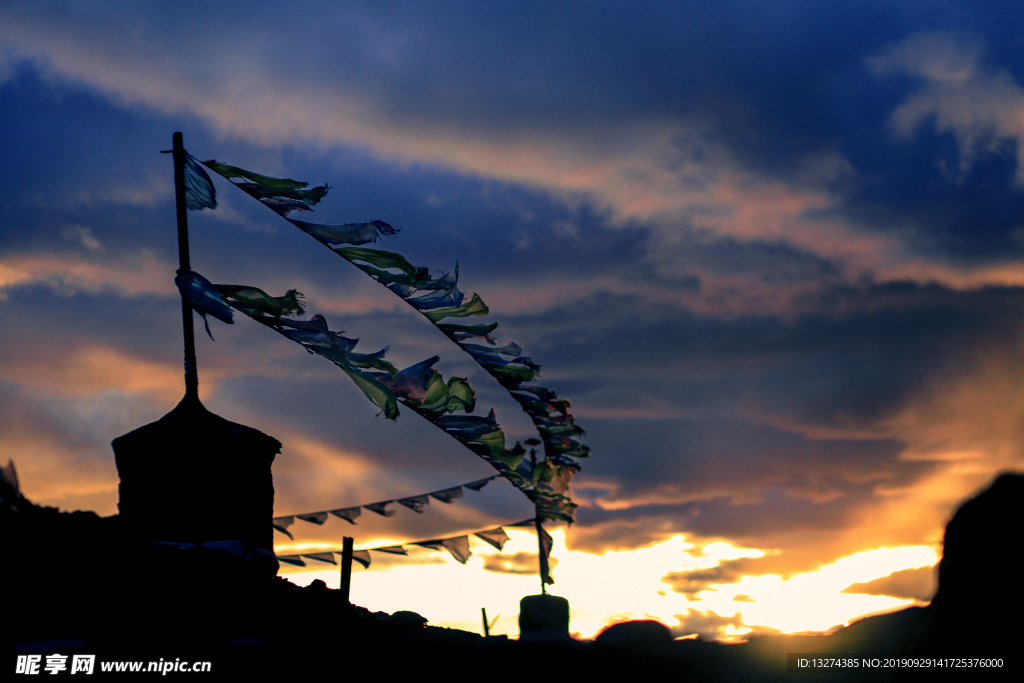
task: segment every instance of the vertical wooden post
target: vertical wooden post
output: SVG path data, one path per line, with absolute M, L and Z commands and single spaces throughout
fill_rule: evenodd
M 185 150 L 183 146 L 183 137 L 181 132 L 175 132 L 172 138 L 173 142 L 172 151 L 174 166 L 174 178 L 176 205 L 179 266 L 177 274 L 181 275 L 190 271 L 185 181 Z M 192 309 L 183 296 L 182 301 L 182 314 L 184 345 L 184 360 L 186 393 L 185 398 L 198 399 L 198 381 Z
M 485 606 L 480 609 L 482 613 L 483 631 L 485 637 L 489 636 L 489 628 L 487 615 Z
M 546 595 L 546 584 L 545 579 L 549 573 L 548 560 L 545 547 L 544 548 L 542 523 L 539 514 L 534 519 L 537 534 L 539 551 L 538 556 L 539 571 L 542 589 L 542 595 Z
M 346 602 L 350 602 L 350 592 L 352 568 L 354 540 L 352 537 L 343 537 L 343 547 L 341 567 L 341 576 L 340 589 Z
M 545 578 L 549 572 L 547 558 L 542 536 L 543 532 L 539 512 L 535 505 L 535 519 L 534 519 L 537 536 L 539 552 L 538 553 L 538 570 L 541 582 L 542 591 L 542 595 L 546 595 L 546 587 Z M 530 455 L 532 466 L 535 471 L 537 461 L 535 445 L 541 442 L 535 439 L 528 439 L 524 442 L 531 445 Z

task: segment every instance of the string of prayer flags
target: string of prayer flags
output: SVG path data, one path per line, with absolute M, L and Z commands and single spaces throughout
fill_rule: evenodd
M 353 560 L 360 563 L 367 570 L 371 564 L 371 552 L 379 552 L 394 555 L 408 556 L 405 545 L 419 546 L 437 550 L 447 550 L 459 563 L 464 564 L 472 554 L 469 545 L 469 534 L 455 537 L 414 542 L 405 544 L 357 550 L 353 550 Z M 318 552 L 278 556 L 279 561 L 298 566 L 306 566 L 303 558 L 334 564 L 333 554 L 341 554 L 342 550 L 316 551 Z M 502 525 L 495 528 L 471 533 L 500 551 L 509 538 Z M 542 528 L 544 555 L 541 559 L 541 568 L 547 584 L 553 584 L 547 569 L 547 557 L 553 543 L 551 536 Z M 531 519 L 503 526 L 511 527 L 534 527 L 537 519 Z
M 493 475 L 489 477 L 458 486 L 396 500 L 381 501 L 364 505 L 323 511 L 311 512 L 273 518 L 274 528 L 293 538 L 287 528 L 293 524 L 296 518 L 305 521 L 320 525 L 326 521 L 328 514 L 333 515 L 354 524 L 364 508 L 386 517 L 396 514 L 395 510 L 386 508 L 392 503 L 396 502 L 416 512 L 422 512 L 431 497 L 446 503 L 450 503 L 463 496 L 463 488 L 479 491 L 500 475 Z
M 509 477 L 537 505 L 539 514 L 547 518 L 573 521 L 576 506 L 567 498 L 568 485 L 579 466 L 572 458 L 589 457 L 589 449 L 579 439 L 585 432 L 575 424 L 569 409 L 569 401 L 559 398 L 555 391 L 531 383 L 538 375 L 541 366 L 523 354 L 523 348 L 512 341 L 500 347 L 492 334 L 499 324 L 463 325 L 439 322 L 448 318 L 488 314 L 489 310 L 477 293 L 468 301 L 458 287 L 458 266 L 451 272 L 431 278 L 426 269 L 415 267 L 398 254 L 356 247 L 334 247 L 334 251 L 386 287 L 430 320 L 510 392 L 534 423 L 544 445 L 546 469 L 521 473 L 520 477 Z M 464 431 L 457 430 L 454 421 L 442 418 L 439 425 L 480 455 L 486 455 L 500 462 L 505 457 L 514 459 L 496 467 L 504 474 L 518 467 L 514 452 L 505 451 L 502 434 L 500 447 L 486 448 L 490 444 L 498 444 L 499 436 L 493 428 L 488 438 L 472 446 L 473 439 Z M 468 426 L 479 428 L 485 426 L 476 418 L 477 424 Z M 490 347 L 477 342 L 485 341 Z
M 304 311 L 299 292 L 291 290 L 282 297 L 272 297 L 256 287 L 233 285 L 215 285 L 217 291 L 221 292 L 230 306 L 301 345 L 310 353 L 325 357 L 347 374 L 361 391 L 379 408 L 386 419 L 395 420 L 399 414 L 398 405 L 393 393 L 363 369 L 380 369 L 388 373 L 398 373 L 393 365 L 384 359 L 388 347 L 374 353 L 364 354 L 353 352 L 358 339 L 350 339 L 328 329 L 323 315 L 313 316 L 309 321 L 293 320 L 282 317 Z
M 361 369 L 376 368 L 394 374 L 398 372 L 393 365 L 384 359 L 387 347 L 375 353 L 363 354 L 351 352 L 358 340 L 348 339 L 327 329 L 324 316 L 315 316 L 309 321 L 286 320 L 284 316 L 305 312 L 301 293 L 291 289 L 283 297 L 273 297 L 257 287 L 234 285 L 213 285 L 200 274 L 190 271 L 175 278 L 175 282 L 187 302 L 206 320 L 207 312 L 228 323 L 232 322 L 232 307 L 302 345 L 309 352 L 326 357 L 346 372 L 363 393 L 380 408 L 387 419 L 395 419 L 399 413 L 394 394 Z M 206 331 L 212 336 L 207 322 Z
M 380 236 L 394 236 L 399 231 L 383 221 L 330 225 L 319 225 L 287 218 L 293 210 L 309 210 L 327 193 L 328 185 L 307 190 L 307 183 L 265 176 L 212 160 L 203 164 L 278 213 L 400 297 L 438 327 L 511 393 L 536 426 L 544 447 L 545 460 L 540 470 L 524 462 L 515 449 L 504 449 L 504 435 L 497 428 L 472 438 L 432 419 L 449 410 L 447 402 L 440 413 L 423 404 L 415 389 L 415 382 L 406 377 L 398 378 L 392 368 L 377 366 L 385 373 L 365 373 L 352 369 L 351 359 L 339 364 L 389 420 L 398 416 L 396 397 L 452 435 L 489 462 L 530 498 L 542 518 L 573 521 L 576 506 L 567 496 L 569 482 L 579 467 L 574 458 L 588 457 L 590 449 L 579 440 L 583 433 L 568 410 L 571 404 L 546 387 L 531 384 L 542 369 L 513 342 L 500 347 L 492 335 L 498 323 L 469 325 L 440 322 L 447 319 L 487 315 L 490 310 L 476 292 L 468 300 L 458 287 L 458 262 L 452 271 L 432 276 L 426 268 L 414 266 L 400 254 L 358 246 L 376 241 Z M 494 348 L 477 343 L 478 338 Z

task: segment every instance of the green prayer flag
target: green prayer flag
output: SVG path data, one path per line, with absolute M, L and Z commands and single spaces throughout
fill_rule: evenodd
M 305 308 L 302 302 L 302 294 L 293 289 L 288 291 L 283 297 L 272 297 L 259 288 L 249 286 L 229 285 L 214 285 L 218 292 L 236 308 L 244 312 L 253 311 L 265 313 L 275 317 L 300 314 L 304 312 Z
M 229 180 L 237 177 L 246 179 L 271 188 L 284 189 L 301 189 L 307 187 L 308 183 L 287 179 L 274 178 L 249 171 L 213 160 L 201 163 Z
M 392 393 L 378 381 L 368 375 L 357 370 L 346 368 L 338 363 L 338 366 L 342 369 L 368 398 L 380 408 L 386 419 L 395 420 L 399 414 L 397 401 Z
M 489 309 L 476 292 L 469 302 L 464 302 L 461 306 L 453 307 L 440 308 L 422 311 L 422 314 L 430 320 L 435 323 L 445 318 L 452 317 L 461 317 L 487 315 L 489 313 Z

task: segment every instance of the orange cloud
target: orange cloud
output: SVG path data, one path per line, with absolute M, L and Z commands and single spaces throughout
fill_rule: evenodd
M 176 294 L 176 290 L 170 278 L 165 274 L 175 271 L 173 266 L 160 260 L 151 252 L 143 251 L 135 254 L 119 254 L 117 261 L 106 263 L 85 260 L 77 256 L 33 255 L 9 256 L 0 260 L 0 298 L 6 298 L 14 288 L 35 285 L 43 285 L 61 292 L 85 292 L 93 294 L 113 292 L 130 297 L 148 295 L 170 296 Z
M 20 352 L 18 361 L 4 366 L 0 373 L 0 377 L 19 383 L 33 393 L 55 396 L 83 396 L 111 390 L 133 394 L 147 394 L 164 403 L 178 401 L 183 393 L 183 372 L 181 368 L 144 359 L 124 350 L 98 346 L 90 346 L 69 352 L 65 350 L 59 361 L 51 357 L 40 357 L 37 350 Z M 205 387 L 203 391 L 209 391 L 212 387 Z

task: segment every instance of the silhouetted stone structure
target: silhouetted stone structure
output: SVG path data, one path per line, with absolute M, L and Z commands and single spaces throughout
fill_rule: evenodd
M 549 641 L 570 640 L 569 627 L 570 613 L 568 601 L 562 597 L 544 594 L 526 596 L 521 599 L 519 620 L 520 634 L 520 641 Z
M 119 507 L 121 522 L 128 531 L 155 541 L 200 544 L 213 541 L 238 541 L 250 547 L 273 551 L 272 523 L 274 494 L 271 465 L 282 445 L 277 440 L 255 429 L 228 421 L 210 412 L 195 398 L 186 397 L 176 408 L 159 420 L 117 438 L 112 443 L 120 478 Z

